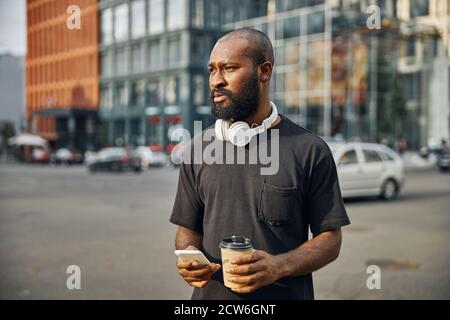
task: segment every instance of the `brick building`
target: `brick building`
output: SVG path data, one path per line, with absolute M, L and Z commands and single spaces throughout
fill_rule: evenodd
M 27 0 L 27 45 L 26 68 L 26 106 L 27 128 L 29 132 L 38 134 L 47 139 L 54 148 L 64 147 L 73 148 L 83 151 L 95 147 L 95 142 L 98 102 L 99 102 L 98 77 L 99 70 L 98 63 L 98 33 L 97 0 Z M 81 22 L 78 30 L 76 25 L 77 21 Z

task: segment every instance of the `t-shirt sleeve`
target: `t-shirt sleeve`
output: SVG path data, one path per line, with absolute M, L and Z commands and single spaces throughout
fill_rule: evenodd
M 178 185 L 172 213 L 169 221 L 180 226 L 185 227 L 200 233 L 203 233 L 203 221 L 204 207 L 197 190 L 193 168 L 193 164 L 186 164 L 183 162 L 180 167 Z
M 311 231 L 314 235 L 328 230 L 332 230 L 350 224 L 350 222 L 342 199 L 335 162 L 331 152 L 328 147 L 321 149 L 320 155 L 317 160 L 313 165 L 309 178 L 306 201 L 306 212 Z

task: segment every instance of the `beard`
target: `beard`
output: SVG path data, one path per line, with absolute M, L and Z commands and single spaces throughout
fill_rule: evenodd
M 238 92 L 234 94 L 230 91 L 220 87 L 211 91 L 209 98 L 209 102 L 211 106 L 211 115 L 219 119 L 228 120 L 233 119 L 233 121 L 242 121 L 257 111 L 260 97 L 259 94 L 259 81 L 257 73 L 253 73 Z M 230 102 L 228 106 L 221 106 L 214 103 L 214 95 L 216 92 L 228 97 Z

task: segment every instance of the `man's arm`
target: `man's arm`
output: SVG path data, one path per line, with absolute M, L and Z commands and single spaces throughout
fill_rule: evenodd
M 280 271 L 280 277 L 288 277 L 299 276 L 311 273 L 325 266 L 336 259 L 339 255 L 342 240 L 341 230 L 340 228 L 330 231 L 326 231 L 317 235 L 297 248 L 289 252 L 275 256 L 280 260 L 282 268 Z
M 208 265 L 201 265 L 197 262 L 193 260 L 188 260 L 178 259 L 177 264 L 178 270 L 183 279 L 191 286 L 199 288 L 202 288 L 207 285 L 212 275 L 221 268 L 221 264 L 212 263 Z M 183 227 L 179 227 L 176 236 L 175 245 L 176 249 L 181 250 L 192 247 L 202 250 L 202 243 L 203 235 L 191 229 Z
M 179 227 L 177 231 L 175 242 L 175 246 L 177 250 L 181 250 L 185 249 L 190 246 L 193 246 L 200 250 L 202 249 L 202 243 L 203 235 L 195 231 L 188 228 L 183 227 Z
M 257 250 L 250 254 L 244 255 L 231 262 L 237 266 L 227 271 L 231 274 L 236 275 L 231 281 L 236 283 L 245 284 L 246 286 L 239 289 L 231 289 L 240 293 L 249 293 L 263 286 L 269 285 L 284 277 L 291 277 L 304 275 L 320 269 L 337 258 L 339 254 L 342 240 L 340 227 L 336 230 L 326 231 L 314 236 L 314 238 L 306 242 L 295 249 L 286 253 L 277 255 L 273 255 L 261 250 Z

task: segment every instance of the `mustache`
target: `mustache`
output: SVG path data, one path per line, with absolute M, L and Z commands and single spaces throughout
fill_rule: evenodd
M 232 97 L 232 92 L 226 89 L 222 88 L 216 88 L 218 89 L 211 90 L 210 97 L 212 99 L 213 99 L 215 94 L 219 94 L 224 95 L 230 97 Z

